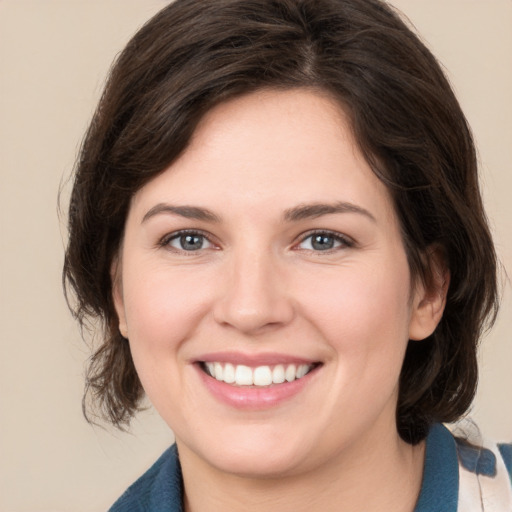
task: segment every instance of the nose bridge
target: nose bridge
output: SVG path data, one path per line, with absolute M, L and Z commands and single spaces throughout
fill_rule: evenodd
M 229 263 L 229 269 L 223 296 L 219 298 L 218 306 L 216 310 L 216 318 L 220 323 L 229 324 L 241 331 L 248 332 L 257 331 L 263 328 L 286 324 L 293 317 L 293 307 L 286 293 L 286 285 L 283 274 L 279 272 L 279 257 L 268 248 L 259 247 L 255 244 L 246 244 L 232 253 Z

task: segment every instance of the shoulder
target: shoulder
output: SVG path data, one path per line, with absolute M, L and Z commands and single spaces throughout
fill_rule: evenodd
M 176 445 L 173 445 L 163 453 L 153 466 L 128 488 L 109 510 L 109 512 L 141 512 L 157 510 L 163 512 L 181 512 L 182 494 L 182 479 Z
M 512 443 L 497 443 L 482 437 L 477 427 L 472 423 L 466 421 L 460 429 L 457 425 L 454 431 L 459 467 L 459 479 L 460 485 L 459 500 L 462 510 L 473 510 L 471 504 L 479 503 L 482 510 L 492 512 L 506 512 L 512 510 Z
M 422 487 L 415 512 L 497 512 L 512 512 L 512 445 L 504 443 L 500 444 L 483 439 L 476 425 L 468 420 L 456 425 L 451 425 L 450 429 L 440 424 L 433 425 L 427 438 L 424 471 Z

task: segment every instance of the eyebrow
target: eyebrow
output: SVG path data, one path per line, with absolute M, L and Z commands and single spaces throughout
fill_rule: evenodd
M 191 206 L 176 206 L 164 203 L 159 203 L 150 209 L 144 216 L 141 223 L 142 223 L 155 216 L 163 213 L 172 214 L 186 218 L 211 222 L 219 223 L 221 219 L 215 214 L 209 210 L 204 208 Z
M 325 215 L 343 213 L 355 213 L 363 215 L 376 223 L 376 218 L 367 210 L 357 205 L 347 202 L 338 202 L 333 204 L 316 203 L 310 204 L 305 204 L 286 210 L 283 217 L 286 222 L 293 222 L 308 219 L 313 219 Z M 160 214 L 171 214 L 183 217 L 189 219 L 199 220 L 216 223 L 221 223 L 221 218 L 206 208 L 191 206 L 176 206 L 165 203 L 159 203 L 150 209 L 144 216 L 141 223 L 145 222 L 149 219 Z
M 284 218 L 287 221 L 296 221 L 315 218 L 328 214 L 347 213 L 355 213 L 360 214 L 368 218 L 374 222 L 377 222 L 375 217 L 367 210 L 355 204 L 347 202 L 336 202 L 338 203 L 331 204 L 317 203 L 300 205 L 285 211 Z

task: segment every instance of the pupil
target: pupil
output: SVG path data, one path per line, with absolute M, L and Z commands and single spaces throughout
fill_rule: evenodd
M 201 249 L 202 245 L 202 237 L 195 235 L 182 235 L 180 241 L 183 249 L 188 250 L 194 250 Z
M 334 244 L 334 241 L 332 237 L 325 235 L 316 235 L 313 237 L 312 244 L 313 248 L 319 250 L 327 250 L 332 248 Z

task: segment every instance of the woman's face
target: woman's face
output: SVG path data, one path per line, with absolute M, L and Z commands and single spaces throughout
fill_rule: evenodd
M 200 124 L 189 147 L 172 166 L 141 189 L 133 198 L 115 274 L 114 296 L 122 333 L 128 338 L 139 377 L 150 400 L 175 433 L 182 458 L 189 455 L 210 468 L 247 475 L 288 475 L 326 465 L 382 441 L 398 442 L 395 419 L 399 375 L 408 339 L 425 337 L 436 327 L 425 320 L 423 288 L 413 286 L 394 208 L 384 185 L 375 177 L 357 147 L 342 109 L 328 96 L 306 90 L 259 91 L 213 108 Z

